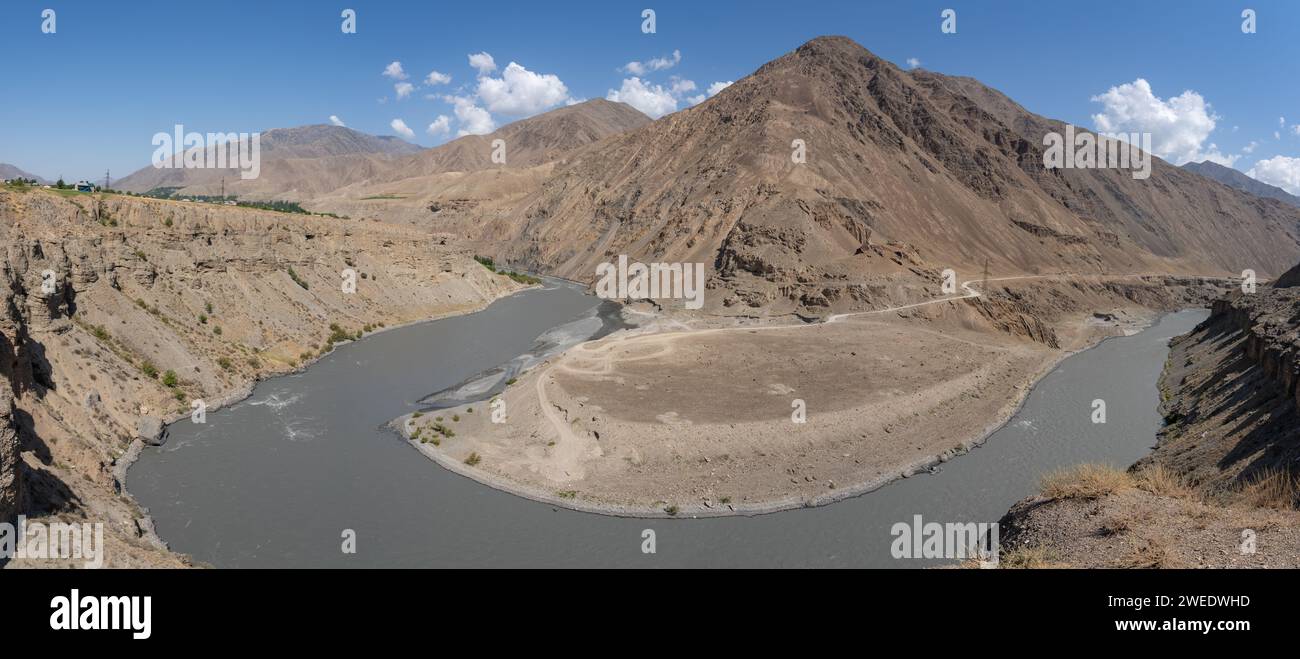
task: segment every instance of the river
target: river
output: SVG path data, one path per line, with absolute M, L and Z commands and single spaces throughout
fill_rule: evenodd
M 408 326 L 343 345 L 302 373 L 261 382 L 246 401 L 208 414 L 205 425 L 184 420 L 170 426 L 166 445 L 146 449 L 129 472 L 128 489 L 152 512 L 159 535 L 174 549 L 217 567 L 927 567 L 933 562 L 893 559 L 890 526 L 919 514 L 927 522 L 996 522 L 1014 502 L 1033 492 L 1039 476 L 1055 468 L 1088 461 L 1126 466 L 1148 452 L 1161 425 L 1156 384 L 1171 337 L 1187 332 L 1208 314 L 1202 309 L 1166 314 L 1156 325 L 1134 336 L 1108 339 L 1091 350 L 1069 357 L 1034 387 L 1021 410 L 982 446 L 943 465 L 937 473 L 913 476 L 869 493 L 826 506 L 756 516 L 700 519 L 629 519 L 570 511 L 507 494 L 441 469 L 384 427 L 393 418 L 430 404 L 483 396 L 549 352 L 617 328 L 613 307 L 569 284 L 551 283 L 498 301 L 478 313 Z M 1106 400 L 1107 423 L 1092 423 L 1092 400 Z M 655 554 L 641 552 L 645 529 L 655 530 Z M 355 533 L 355 553 L 342 552 L 344 530 Z

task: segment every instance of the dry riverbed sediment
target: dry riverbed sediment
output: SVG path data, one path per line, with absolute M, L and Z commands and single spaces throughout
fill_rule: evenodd
M 577 346 L 525 373 L 492 400 L 400 417 L 393 423 L 416 449 L 450 470 L 518 495 L 578 510 L 628 516 L 707 516 L 760 513 L 823 504 L 868 491 L 966 453 L 1012 417 L 1034 383 L 1065 357 L 1108 336 L 1133 333 L 1157 315 L 1151 309 L 1102 297 L 1095 301 L 1105 314 L 1073 309 L 1060 314 L 1051 327 L 1034 325 L 1029 318 L 990 318 L 985 301 L 968 298 L 802 326 L 691 326 L 691 320 L 662 319 Z

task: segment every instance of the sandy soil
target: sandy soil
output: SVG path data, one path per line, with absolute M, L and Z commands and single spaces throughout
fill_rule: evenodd
M 671 318 L 575 347 L 521 377 L 497 400 L 397 420 L 414 446 L 447 468 L 504 490 L 567 507 L 603 513 L 641 516 L 750 514 L 821 504 L 865 492 L 958 455 L 982 440 L 1014 414 L 1033 383 L 1067 355 L 1106 336 L 1132 332 L 1155 315 L 1137 308 L 1115 309 L 1113 319 L 1075 313 L 1061 319 L 1055 347 L 998 328 L 975 307 L 972 294 L 880 313 L 856 314 L 816 325 L 690 328 Z M 490 412 L 504 404 L 505 421 L 493 424 Z M 801 400 L 807 421 L 794 420 Z

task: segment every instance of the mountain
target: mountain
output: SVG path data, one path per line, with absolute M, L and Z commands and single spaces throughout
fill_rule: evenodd
M 499 138 L 506 143 L 506 167 L 531 167 L 545 163 L 577 148 L 649 123 L 650 119 L 629 105 L 600 99 L 595 99 L 554 110 L 509 124 L 490 134 L 464 136 L 404 159 L 396 165 L 389 180 L 456 171 L 471 171 L 499 167 L 491 160 L 493 142 Z
M 5 180 L 13 178 L 35 179 L 40 184 L 46 184 L 51 182 L 38 176 L 25 171 L 13 165 L 5 163 L 0 163 L 0 180 Z
M 400 156 L 420 151 L 421 147 L 390 136 L 375 136 L 344 127 L 329 125 L 313 125 L 301 127 L 272 129 L 261 134 L 259 147 L 261 163 L 258 179 L 242 180 L 238 169 L 198 169 L 145 167 L 115 182 L 113 188 L 142 193 L 157 188 L 176 188 L 180 194 L 219 195 L 224 177 L 226 193 L 253 198 L 302 199 L 332 190 L 337 179 L 379 170 L 387 162 Z
M 1254 195 L 1278 200 L 1293 206 L 1300 207 L 1300 198 L 1287 192 L 1281 188 L 1264 183 L 1250 177 L 1232 168 L 1223 166 L 1210 161 L 1205 161 L 1198 163 L 1186 163 L 1183 168 L 1237 189 Z
M 337 196 L 333 203 L 316 203 L 314 207 L 356 211 L 348 200 L 373 196 L 391 196 L 386 189 L 374 187 L 403 180 L 423 190 L 427 177 L 456 172 L 527 168 L 547 163 L 576 148 L 648 122 L 648 118 L 630 106 L 598 99 L 568 106 L 509 124 L 490 134 L 464 136 L 428 150 L 390 137 L 378 137 L 331 125 L 271 130 L 262 135 L 261 174 L 257 180 L 241 181 L 237 170 L 157 169 L 148 166 L 113 186 L 140 193 L 158 187 L 177 187 L 182 194 L 219 195 L 223 175 L 227 193 L 249 198 L 307 201 Z M 493 142 L 498 138 L 506 141 L 506 164 L 492 163 Z
M 1154 158 L 1149 179 L 1134 180 L 1129 170 L 1044 168 L 1044 133 L 1065 131 L 1062 123 L 1030 113 L 1004 95 L 973 80 L 920 71 L 905 72 L 844 37 L 820 37 L 767 64 L 701 104 L 573 152 L 526 198 L 476 218 L 477 236 L 498 260 L 591 282 L 597 265 L 623 254 L 642 262 L 704 262 L 710 266 L 713 287 L 725 290 L 725 303 L 770 308 L 820 306 L 865 298 L 866 292 L 908 277 L 930 279 L 943 267 L 974 275 L 986 262 L 994 273 L 1056 272 L 1226 274 L 1250 268 L 1262 273 L 1281 273 L 1300 256 L 1296 208 L 1223 187 L 1204 185 L 1202 177 Z M 806 145 L 806 163 L 791 162 L 794 139 Z
M 350 216 L 379 215 L 390 221 L 403 221 L 441 231 L 461 232 L 467 226 L 479 226 L 482 216 L 497 216 L 513 208 L 517 202 L 536 192 L 553 169 L 571 153 L 649 123 L 651 119 L 627 104 L 595 99 L 557 109 L 509 124 L 490 134 L 465 136 L 389 163 L 381 170 L 340 182 L 331 193 L 313 200 L 309 207 Z M 505 163 L 492 163 L 493 142 L 503 140 Z

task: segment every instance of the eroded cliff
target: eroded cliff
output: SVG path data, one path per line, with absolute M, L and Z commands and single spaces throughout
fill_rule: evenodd
M 105 523 L 106 565 L 176 565 L 182 560 L 153 542 L 147 518 L 123 490 L 124 458 L 135 444 L 162 441 L 162 422 L 188 415 L 198 400 L 209 410 L 244 395 L 255 381 L 290 371 L 329 351 L 335 343 L 407 322 L 475 310 L 520 286 L 478 264 L 447 236 L 377 222 L 315 217 L 215 205 L 142 199 L 113 195 L 70 195 L 41 190 L 0 191 L 0 244 L 3 250 L 0 316 L 0 346 L 5 356 L 0 384 L 0 516 L 10 520 L 17 514 Z

